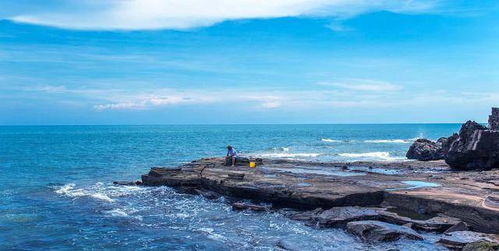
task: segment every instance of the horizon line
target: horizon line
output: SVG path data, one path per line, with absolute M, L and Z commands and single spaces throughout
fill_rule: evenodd
M 427 125 L 432 124 L 436 125 L 441 124 L 462 124 L 466 122 L 407 122 L 393 123 L 387 122 L 389 123 L 203 123 L 176 123 L 154 124 L 11 124 L 13 125 L 5 124 L 0 124 L 0 127 L 12 127 L 47 126 L 185 126 L 200 125 L 198 126 L 209 125 L 214 126 L 221 125 L 219 126 L 226 125 Z M 482 124 L 488 124 L 488 122 L 476 122 Z

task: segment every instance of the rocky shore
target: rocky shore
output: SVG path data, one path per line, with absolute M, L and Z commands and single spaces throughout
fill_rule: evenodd
M 176 167 L 153 167 L 148 174 L 142 176 L 142 185 L 157 186 L 164 185 L 174 187 L 181 192 L 199 194 L 212 199 L 224 195 L 235 210 L 278 211 L 293 219 L 302 221 L 309 226 L 321 228 L 334 227 L 343 228 L 367 242 L 396 240 L 400 238 L 418 239 L 423 238 L 417 231 L 427 231 L 443 233 L 439 243 L 453 249 L 463 249 L 467 245 L 493 245 L 498 241 L 499 227 L 499 170 L 458 172 L 454 171 L 443 161 L 360 162 L 344 163 L 322 163 L 268 159 L 261 160 L 257 168 L 250 168 L 243 162 L 233 168 L 225 166 L 222 158 L 206 158 Z
M 474 121 L 468 121 L 463 124 L 459 132 L 447 137 L 442 137 L 436 141 L 432 141 L 427 139 L 419 139 L 414 142 L 409 149 L 406 155 L 407 159 L 415 159 L 423 161 L 434 160 L 444 160 L 452 168 L 458 170 L 487 170 L 495 168 L 499 168 L 499 108 L 492 108 L 492 112 L 488 121 L 488 128 Z
M 155 167 L 138 182 L 130 185 L 139 184 L 149 186 L 171 186 L 182 192 L 202 195 L 209 199 L 215 199 L 224 196 L 234 210 L 276 211 L 312 227 L 323 228 L 342 228 L 366 242 L 393 241 L 403 238 L 417 240 L 423 239 L 422 231 L 441 233 L 438 243 L 452 250 L 499 250 L 499 108 L 493 108 L 488 128 L 471 120 L 463 124 L 459 132 L 436 141 L 417 139 L 407 152 L 407 158 L 413 161 L 379 162 L 324 163 L 271 159 L 238 159 L 236 167 L 228 167 L 222 158 L 206 158 L 176 167 Z M 257 168 L 249 168 L 249 161 L 256 161 Z

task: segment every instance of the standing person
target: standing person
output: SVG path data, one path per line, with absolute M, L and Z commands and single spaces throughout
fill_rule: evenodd
M 227 153 L 225 158 L 225 162 L 226 164 L 228 160 L 231 159 L 231 167 L 234 167 L 235 165 L 237 154 L 236 150 L 231 146 L 229 144 L 227 147 Z

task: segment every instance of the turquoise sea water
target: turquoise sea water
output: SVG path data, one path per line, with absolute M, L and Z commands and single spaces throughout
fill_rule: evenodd
M 434 250 L 439 247 L 432 244 L 432 234 L 428 235 L 426 241 L 401 241 L 383 244 L 364 244 L 339 229 L 317 230 L 286 218 L 277 213 L 233 212 L 223 200 L 209 201 L 199 196 L 179 194 L 167 187 L 152 188 L 115 186 L 110 183 L 116 180 L 137 180 L 153 166 L 173 166 L 203 157 L 224 155 L 226 144 L 232 144 L 241 154 L 274 158 L 287 158 L 323 161 L 346 160 L 383 160 L 404 159 L 405 151 L 416 137 L 436 138 L 449 135 L 459 129 L 460 124 L 406 124 L 402 125 L 175 125 L 153 126 L 4 126 L 0 128 L 0 250 L 94 250 L 98 249 L 121 250 L 152 249 L 177 250 L 274 250 L 278 241 L 302 250 L 384 250 L 388 248 L 399 248 L 403 250 Z

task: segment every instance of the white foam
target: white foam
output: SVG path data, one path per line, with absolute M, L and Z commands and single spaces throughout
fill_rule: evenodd
M 327 142 L 332 143 L 343 142 L 340 140 L 338 140 L 326 138 L 322 138 L 321 141 L 323 142 Z
M 268 153 L 256 154 L 260 157 L 269 158 L 298 158 L 317 157 L 321 154 L 317 153 L 287 153 L 283 152 L 285 153 Z
M 202 232 L 207 234 L 207 237 L 213 240 L 221 241 L 225 241 L 228 239 L 222 235 L 215 233 L 213 228 L 199 228 L 198 231 Z
M 115 217 L 128 217 L 128 215 L 124 210 L 120 209 L 115 209 L 111 210 L 105 211 L 105 213 Z
M 272 151 L 281 152 L 289 152 L 290 149 L 287 147 L 274 147 L 273 146 Z
M 115 201 L 108 196 L 102 193 L 97 192 L 97 193 L 90 194 L 90 197 L 101 200 L 109 202 L 111 202 Z
M 62 186 L 55 190 L 54 192 L 61 195 L 73 198 L 84 197 L 88 197 L 102 201 L 110 202 L 114 202 L 115 201 L 111 198 L 103 191 L 102 184 L 97 183 L 96 185 L 88 190 L 82 189 L 77 189 L 75 188 L 75 184 L 71 183 Z
M 55 193 L 60 194 L 66 194 L 68 193 L 74 188 L 75 184 L 71 183 L 60 187 L 60 188 L 55 190 Z
M 410 140 L 398 139 L 380 139 L 378 140 L 366 140 L 363 142 L 368 143 L 380 143 L 384 144 L 388 143 L 405 144 L 411 143 L 414 140 L 408 139 Z
M 366 159 L 385 160 L 397 160 L 402 159 L 404 158 L 390 156 L 389 152 L 367 152 L 365 153 L 340 153 L 339 156 L 354 159 Z

